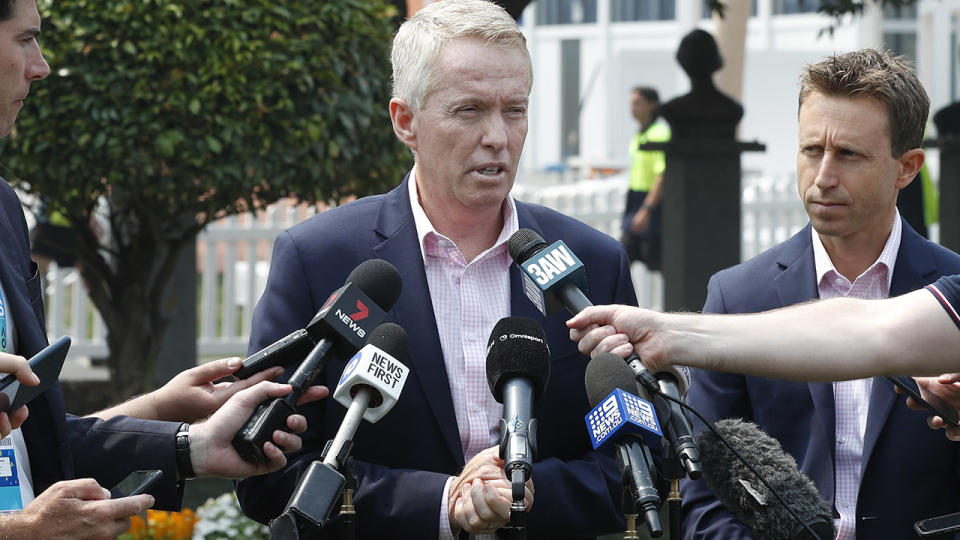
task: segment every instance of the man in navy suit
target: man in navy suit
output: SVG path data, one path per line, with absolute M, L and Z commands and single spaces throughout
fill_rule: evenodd
M 403 326 L 409 335 L 411 374 L 394 409 L 377 423 L 360 425 L 352 451 L 358 487 L 354 500 L 360 538 L 451 538 L 465 532 L 488 539 L 509 520 L 510 487 L 497 456 L 501 407 L 491 396 L 485 379 L 485 343 L 496 322 L 504 316 L 529 316 L 544 325 L 551 354 L 550 381 L 534 412 L 538 422 L 539 453 L 528 489 L 528 538 L 582 538 L 622 529 L 619 473 L 612 457 L 592 452 L 582 419 L 589 409 L 583 381 L 587 360 L 567 337 L 563 312 L 545 318 L 525 294 L 519 269 L 510 259 L 505 243 L 518 228 L 529 227 L 551 242 L 562 238 L 585 264 L 591 301 L 636 304 L 625 254 L 616 240 L 547 208 L 515 201 L 510 196 L 525 137 L 532 68 L 522 32 L 502 8 L 484 0 L 446 1 L 427 5 L 399 29 L 393 44 L 394 94 L 389 107 L 396 136 L 414 152 L 414 168 L 394 190 L 327 211 L 284 232 L 276 242 L 266 289 L 254 313 L 250 350 L 254 351 L 305 325 L 357 264 L 369 258 L 383 258 L 399 268 L 404 290 L 387 318 Z M 302 453 L 291 455 L 291 464 L 280 472 L 239 482 L 237 490 L 244 512 L 265 523 L 280 513 L 300 476 L 339 427 L 346 409 L 328 400 L 303 409 L 310 423 Z M 347 358 L 329 361 L 321 384 L 336 385 Z
M 834 56 L 808 67 L 802 75 L 799 112 L 798 188 L 811 223 L 792 238 L 746 262 L 713 275 L 709 283 L 704 312 L 745 313 L 774 309 L 813 299 L 846 296 L 874 299 L 900 295 L 931 283 L 942 276 L 960 273 L 960 257 L 922 238 L 900 219 L 895 207 L 898 191 L 912 180 L 925 160 L 921 144 L 930 101 L 909 64 L 871 49 Z M 924 413 L 907 409 L 889 381 L 876 378 L 837 383 L 802 383 L 697 370 L 687 400 L 710 420 L 738 417 L 754 421 L 781 442 L 834 508 L 838 539 L 897 539 L 913 537 L 913 521 L 960 510 L 960 448 L 925 426 Z M 684 538 L 753 538 L 751 531 L 726 510 L 703 481 L 684 483 Z
M 220 361 L 210 366 L 200 366 L 177 376 L 161 390 L 83 419 L 65 414 L 61 389 L 57 384 L 10 415 L 0 413 L 0 462 L 0 532 L 8 538 L 94 538 L 115 537 L 129 528 L 129 517 L 155 505 L 164 509 L 179 509 L 184 479 L 213 475 L 231 477 L 267 472 L 286 464 L 281 450 L 269 442 L 264 445 L 271 462 L 256 465 L 243 461 L 229 442 L 261 400 L 287 394 L 291 387 L 263 381 L 252 387 L 247 383 L 214 387 L 210 381 L 237 369 L 239 362 Z M 29 237 L 21 203 L 12 188 L 0 178 L 0 350 L 0 368 L 18 369 L 18 376 L 27 384 L 33 383 L 23 357 L 31 357 L 47 345 L 40 277 L 37 264 L 30 259 Z M 50 72 L 37 43 L 41 20 L 34 0 L 0 0 L 0 138 L 9 134 L 32 84 Z M 164 475 L 159 485 L 148 494 L 112 499 L 106 489 L 137 469 L 161 469 Z M 276 432 L 273 441 L 289 450 L 299 449 L 300 439 L 295 434 Z M 305 418 L 291 415 L 288 426 L 298 432 L 305 429 Z M 326 393 L 319 388 L 310 390 L 308 399 L 320 398 Z M 191 425 L 186 423 L 215 411 L 208 421 Z M 133 413 L 144 418 L 120 416 Z

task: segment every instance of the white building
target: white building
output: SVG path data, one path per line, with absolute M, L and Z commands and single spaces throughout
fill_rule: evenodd
M 536 171 L 563 163 L 565 156 L 576 155 L 585 163 L 626 165 L 628 141 L 637 128 L 627 106 L 629 88 L 638 85 L 658 87 L 663 102 L 689 91 L 689 82 L 673 58 L 681 37 L 696 27 L 715 33 L 715 24 L 701 0 L 536 0 L 527 7 L 521 20 L 535 67 L 529 134 L 523 164 L 525 171 Z M 821 60 L 825 55 L 865 47 L 886 48 L 915 60 L 919 75 L 931 97 L 933 111 L 960 98 L 960 72 L 958 50 L 960 31 L 960 0 L 921 0 L 911 7 L 882 9 L 871 0 L 862 16 L 846 17 L 832 34 L 823 31 L 834 21 L 815 12 L 820 0 L 725 0 L 725 2 L 753 2 L 746 30 L 742 94 L 745 114 L 739 129 L 740 140 L 766 143 L 766 152 L 744 154 L 743 168 L 774 176 L 791 175 L 795 167 L 798 78 L 804 64 Z

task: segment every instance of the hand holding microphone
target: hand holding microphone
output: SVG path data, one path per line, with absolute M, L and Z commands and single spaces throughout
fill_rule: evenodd
M 344 469 L 353 444 L 352 440 L 362 418 L 374 424 L 396 404 L 410 370 L 400 360 L 406 358 L 408 351 L 407 335 L 403 328 L 393 323 L 384 323 L 373 330 L 366 345 L 352 357 L 345 367 L 333 397 L 348 409 L 334 438 L 327 442 L 322 454 L 322 461 L 314 461 L 302 476 L 282 515 L 271 523 L 272 538 L 299 538 L 299 530 L 305 527 L 324 528 L 328 522 L 333 509 L 340 498 L 346 484 Z
M 524 272 L 525 276 L 549 298 L 553 300 L 553 310 L 557 302 L 574 315 L 593 305 L 583 292 L 586 284 L 585 266 L 561 240 L 549 246 L 538 233 L 529 229 L 519 229 L 509 240 L 508 249 L 511 256 Z M 666 424 L 667 439 L 680 464 L 692 480 L 700 477 L 699 454 L 691 425 L 679 405 L 660 395 L 665 395 L 676 400 L 683 398 L 689 377 L 675 370 L 654 374 L 645 367 L 637 355 L 631 353 L 626 359 L 638 383 L 654 396 L 654 400 L 658 405 L 658 413 L 667 416 L 661 418 Z
M 400 278 L 395 266 L 376 258 L 359 264 L 350 274 L 345 285 L 330 295 L 324 305 L 306 328 L 316 336 L 320 336 L 313 348 L 288 381 L 293 387 L 293 391 L 282 399 L 276 399 L 262 403 L 235 437 L 233 444 L 239 454 L 245 459 L 252 462 L 263 461 L 266 457 L 263 453 L 263 443 L 269 440 L 276 429 L 285 430 L 287 418 L 296 412 L 294 405 L 302 393 L 322 370 L 330 350 L 342 357 L 351 355 L 360 348 L 375 325 L 385 317 L 385 310 L 392 308 L 400 293 Z

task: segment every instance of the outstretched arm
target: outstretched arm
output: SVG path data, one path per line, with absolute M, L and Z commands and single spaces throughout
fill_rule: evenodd
M 926 289 L 882 301 L 841 298 L 814 302 L 758 314 L 730 315 L 665 314 L 623 306 L 599 306 L 588 309 L 568 321 L 572 337 L 583 353 L 613 352 L 625 357 L 634 350 L 652 370 L 675 364 L 775 378 L 811 381 L 845 380 L 885 374 L 938 374 L 955 370 L 960 342 L 960 332 L 934 296 Z

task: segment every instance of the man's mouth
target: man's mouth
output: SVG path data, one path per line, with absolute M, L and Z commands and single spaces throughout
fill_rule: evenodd
M 502 167 L 485 167 L 483 168 L 477 169 L 477 172 L 482 175 L 489 176 L 494 176 L 499 174 L 504 171 Z

